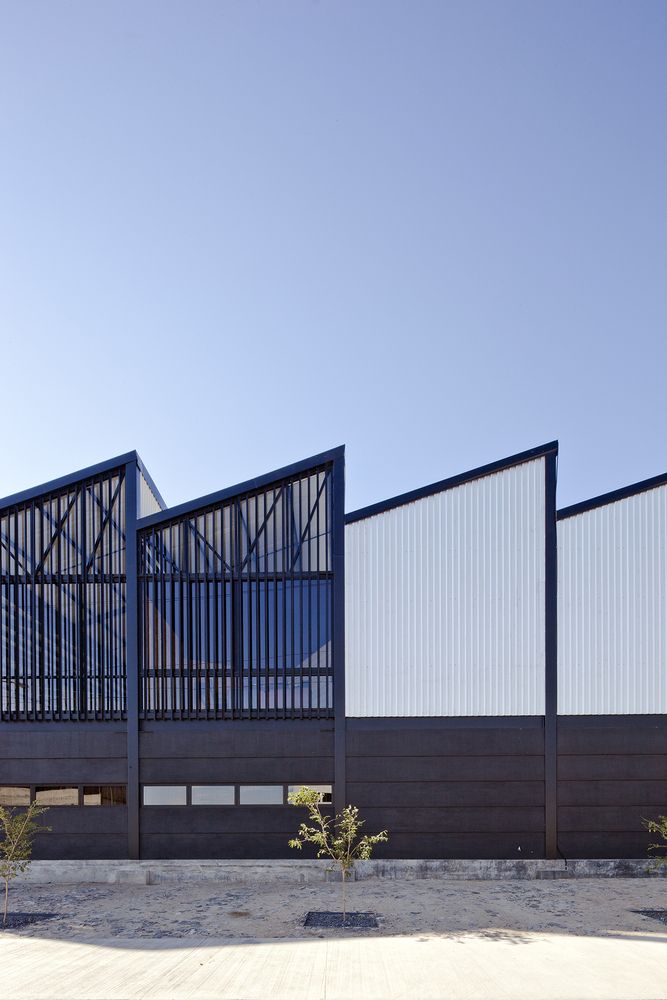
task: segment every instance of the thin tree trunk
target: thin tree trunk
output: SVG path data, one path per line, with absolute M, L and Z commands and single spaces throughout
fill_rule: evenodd
M 8 907 L 8 898 L 9 880 L 5 878 L 5 890 L 4 907 L 3 926 L 6 926 L 7 921 Z
M 345 925 L 346 917 L 346 882 L 347 872 L 343 869 L 342 873 L 343 887 L 342 891 L 343 907 L 343 925 Z

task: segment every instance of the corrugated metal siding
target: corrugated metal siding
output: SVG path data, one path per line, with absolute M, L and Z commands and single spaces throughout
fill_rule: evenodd
M 137 466 L 137 517 L 142 518 L 161 511 L 162 509 L 161 505 L 141 471 Z
M 558 522 L 559 714 L 667 714 L 667 485 Z
M 534 715 L 544 714 L 545 554 L 545 465 L 543 457 L 346 526 L 346 715 L 351 716 L 415 716 Z

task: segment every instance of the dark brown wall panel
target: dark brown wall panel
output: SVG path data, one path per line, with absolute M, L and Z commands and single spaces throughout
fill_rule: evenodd
M 0 728 L 0 783 L 19 784 L 99 783 L 125 784 L 127 780 L 126 739 L 124 725 L 109 723 L 81 724 L 75 723 L 59 724 L 46 722 L 37 724 L 10 723 Z
M 667 780 L 634 780 L 630 781 L 608 780 L 576 781 L 560 781 L 559 786 L 559 806 L 630 806 L 644 809 L 652 807 L 652 815 L 657 811 L 667 812 Z
M 596 716 L 559 716 L 558 748 L 559 754 L 568 755 L 623 753 L 638 753 L 643 754 L 657 752 L 667 753 L 667 715 L 654 715 Z
M 643 807 L 619 806 L 574 806 L 572 807 L 561 807 L 559 811 L 559 828 L 563 833 L 578 832 L 598 832 L 602 831 L 617 832 L 641 832 L 643 828 Z
M 100 834 L 93 837 L 88 834 L 82 835 L 54 836 L 49 834 L 41 835 L 35 840 L 34 859 L 45 860 L 72 859 L 122 859 L 127 858 L 127 832 L 120 834 L 112 835 Z
M 140 734 L 141 757 L 140 770 L 142 783 L 231 783 L 267 784 L 334 783 L 333 726 L 307 720 L 290 722 L 268 720 L 264 722 L 180 723 L 150 723 Z M 143 807 L 141 813 L 142 857 L 241 858 L 288 857 L 296 855 L 287 845 L 306 813 L 288 806 L 237 806 L 212 807 Z
M 0 727 L 0 783 L 34 785 L 127 784 L 126 725 L 117 722 L 77 723 L 44 722 L 40 723 L 11 723 Z M 50 833 L 39 835 L 35 841 L 34 859 L 79 858 L 127 858 L 127 808 L 122 806 L 109 807 L 51 807 L 39 821 L 52 828 Z
M 0 783 L 19 784 L 39 784 L 52 785 L 73 783 L 100 784 L 125 784 L 127 780 L 127 762 L 107 758 L 95 759 L 52 758 L 44 759 L 34 758 L 30 759 L 4 760 L 0 762 Z
M 634 754 L 630 755 L 613 754 L 605 755 L 600 754 L 593 756 L 559 756 L 558 773 L 560 781 L 571 780 L 644 780 L 648 779 L 657 780 L 664 779 L 667 774 L 667 755 Z
M 381 826 L 397 833 L 488 833 L 514 831 L 541 832 L 544 828 L 544 808 L 511 808 L 478 806 L 471 808 L 365 808 L 363 814 L 368 831 L 374 831 Z
M 488 859 L 511 858 L 522 860 L 544 856 L 544 834 L 519 830 L 514 832 L 500 833 L 423 833 L 419 832 L 395 833 L 386 844 L 380 844 L 373 857 L 404 859 L 408 858 L 427 859 Z
M 559 720 L 558 798 L 559 848 L 564 855 L 574 858 L 589 857 L 648 857 L 648 844 L 654 839 L 643 827 L 643 820 L 667 813 L 667 716 L 598 716 L 564 717 Z
M 333 726 L 322 727 L 320 723 L 312 724 L 305 720 L 298 723 L 284 723 L 269 721 L 259 724 L 250 722 L 194 723 L 156 723 L 143 725 L 140 737 L 142 759 L 161 758 L 217 757 L 228 758 L 257 757 L 300 757 L 333 755 Z
M 589 832 L 562 832 L 559 837 L 559 847 L 565 857 L 572 859 L 583 858 L 629 858 L 646 859 L 647 869 L 650 863 L 650 854 L 648 848 L 653 839 L 648 833 L 614 832 L 602 831 L 597 833 Z
M 407 720 L 349 720 L 347 743 L 347 801 L 359 805 L 369 833 L 387 827 L 391 840 L 377 850 L 377 857 L 541 857 L 544 852 L 543 728 L 540 720 Z M 559 850 L 567 857 L 646 857 L 651 837 L 643 828 L 643 819 L 667 813 L 667 716 L 627 717 L 569 717 L 559 720 L 558 798 Z M 331 723 L 312 720 L 225 722 L 148 722 L 141 731 L 141 780 L 146 783 L 290 783 L 334 781 L 334 735 Z M 0 726 L 0 784 L 126 784 L 125 725 L 110 723 L 13 723 Z M 142 844 L 148 857 L 293 857 L 286 843 L 299 824 L 298 812 L 288 807 L 223 807 L 145 808 L 141 810 Z M 126 857 L 127 810 L 121 807 L 52 808 L 44 819 L 54 830 L 37 841 L 35 857 Z
M 347 782 L 348 800 L 354 803 L 363 802 L 367 808 L 396 806 L 409 807 L 426 805 L 459 807 L 472 806 L 490 807 L 495 806 L 544 806 L 544 783 L 540 781 L 514 781 L 510 782 L 478 781 L 423 781 L 395 782 L 385 781 L 381 782 Z
M 51 808 L 37 821 L 50 827 L 54 838 L 89 834 L 97 836 L 116 834 L 127 834 L 127 808 L 123 806 L 93 807 L 68 807 L 60 806 Z
M 498 757 L 469 755 L 456 757 L 431 756 L 427 757 L 413 756 L 387 758 L 383 757 L 348 757 L 348 780 L 355 782 L 370 781 L 444 781 L 448 780 L 467 781 L 486 781 L 490 780 L 503 782 L 520 780 L 535 781 L 543 778 L 543 758 L 535 756 Z
M 140 734 L 140 774 L 142 782 L 183 783 L 230 782 L 265 783 L 334 782 L 333 728 L 305 722 L 274 722 L 270 720 L 259 724 L 250 722 L 206 724 L 192 723 L 156 723 Z
M 144 807 L 141 812 L 141 828 L 144 835 L 155 835 L 167 832 L 180 835 L 194 834 L 198 836 L 206 834 L 243 836 L 247 834 L 281 834 L 286 842 L 296 834 L 299 824 L 306 819 L 306 811 L 290 806 L 251 806 L 199 807 Z
M 36 860 L 45 860 L 61 858 L 74 859 L 115 859 L 127 857 L 127 808 L 120 806 L 110 807 L 52 807 L 40 817 L 39 822 L 50 827 L 52 832 L 37 835 L 33 855 Z
M 333 781 L 333 758 L 272 756 L 274 757 L 248 758 L 195 757 L 189 758 L 142 759 L 140 763 L 140 778 L 142 783 L 236 783 L 292 783 L 304 781 L 329 783 Z
M 309 858 L 315 855 L 305 850 L 301 852 L 289 849 L 284 835 L 261 832 L 237 834 L 143 834 L 141 840 L 141 856 L 147 859 L 172 858 L 207 859 L 262 859 Z
M 348 720 L 348 800 L 359 806 L 370 833 L 385 828 L 389 831 L 389 842 L 377 848 L 377 856 L 411 858 L 532 857 L 544 854 L 544 772 L 543 753 L 544 733 L 541 719 L 426 720 L 360 719 Z
M 63 726 L 53 723 L 43 723 L 36 726 L 30 726 L 19 723 L 0 725 L 0 759 L 21 757 L 26 759 L 55 757 L 88 758 L 115 758 L 124 759 L 126 755 L 126 731 L 124 726 L 119 727 L 115 724 L 96 723 L 94 729 L 80 729 L 77 723 L 68 723 Z
M 486 727 L 445 729 L 410 729 L 403 726 L 378 730 L 360 730 L 348 727 L 347 740 L 347 751 L 349 756 L 376 756 L 399 757 L 409 755 L 427 756 L 436 755 L 452 756 L 473 755 L 541 755 L 543 751 L 543 731 L 541 726 L 523 729 L 509 728 L 495 729 Z

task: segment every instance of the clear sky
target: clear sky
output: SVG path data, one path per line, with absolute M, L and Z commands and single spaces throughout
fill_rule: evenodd
M 136 448 L 171 506 L 342 443 L 347 444 L 347 506 L 350 510 L 556 438 L 560 441 L 559 506 L 667 471 L 667 7 L 665 0 L 540 1 L 244 0 L 0 0 L 0 496 Z

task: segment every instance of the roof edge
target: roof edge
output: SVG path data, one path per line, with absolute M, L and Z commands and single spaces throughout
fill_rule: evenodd
M 59 491 L 67 487 L 97 476 L 132 462 L 139 464 L 140 460 L 136 451 L 131 451 L 58 478 L 16 493 L 0 498 L 0 510 L 39 498 Z
M 558 454 L 558 441 L 554 440 L 545 444 L 437 482 L 426 486 L 362 508 L 347 514 L 345 520 L 346 525 L 368 518 L 434 495 L 473 481 L 553 453 Z
M 137 465 L 148 485 L 162 509 L 163 510 L 167 508 L 167 505 L 163 498 L 154 481 L 138 453 L 135 453 Z
M 199 497 L 140 519 L 137 523 L 138 531 L 204 510 L 241 494 L 269 486 L 275 481 L 293 476 L 317 466 L 343 459 L 346 446 L 342 445 L 300 461 L 216 492 Z
M 667 472 L 659 475 L 577 503 L 568 506 L 557 511 L 557 519 L 561 520 L 605 506 L 643 493 L 667 484 Z

